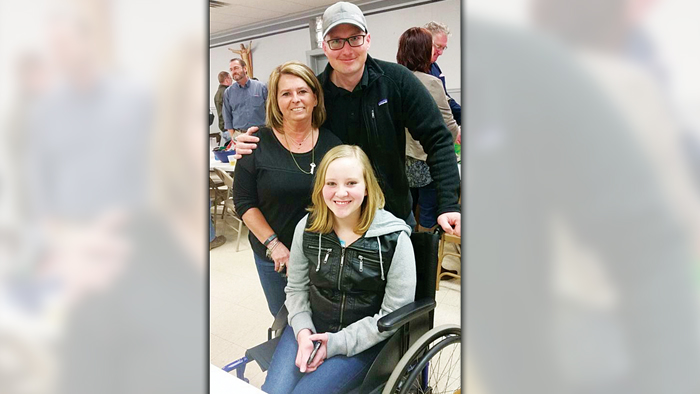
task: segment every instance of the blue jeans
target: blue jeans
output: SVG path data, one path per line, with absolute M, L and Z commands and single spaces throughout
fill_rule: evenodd
M 286 287 L 287 281 L 286 277 L 275 271 L 273 261 L 269 260 L 265 257 L 261 257 L 254 253 L 253 253 L 258 273 L 261 283 L 267 302 L 270 312 L 275 317 L 284 304 L 286 296 L 284 289 Z
M 209 239 L 211 243 L 215 238 L 216 236 L 215 234 L 215 230 L 212 218 L 210 213 L 210 225 L 209 232 L 210 230 Z M 211 211 L 212 202 L 209 199 L 209 210 Z
M 337 355 L 326 360 L 316 371 L 309 373 L 301 373 L 295 363 L 298 346 L 292 327 L 287 325 L 274 354 L 267 375 L 266 380 L 262 387 L 263 391 L 270 394 L 335 394 L 346 393 L 360 385 L 379 352 L 386 342 L 382 342 L 367 350 L 352 357 Z
M 413 212 L 417 204 L 420 207 L 419 218 L 419 223 L 422 227 L 431 228 L 437 224 L 437 193 L 434 182 L 432 182 L 425 186 L 418 188 L 411 188 L 411 192 L 413 200 Z

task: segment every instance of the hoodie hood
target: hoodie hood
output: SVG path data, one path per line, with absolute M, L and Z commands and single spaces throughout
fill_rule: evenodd
M 402 220 L 397 218 L 389 212 L 383 209 L 379 209 L 376 213 L 373 221 L 364 237 L 375 237 L 380 236 L 398 231 L 404 231 L 409 237 L 411 234 L 411 228 Z

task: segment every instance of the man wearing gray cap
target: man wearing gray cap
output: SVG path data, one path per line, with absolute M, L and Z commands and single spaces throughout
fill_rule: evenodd
M 410 224 L 416 224 L 411 209 L 411 198 L 405 170 L 405 128 L 422 145 L 426 153 L 431 175 L 435 181 L 438 195 L 438 223 L 447 233 L 460 235 L 461 218 L 458 200 L 459 176 L 452 138 L 432 97 L 417 78 L 406 68 L 400 65 L 375 59 L 368 55 L 371 41 L 365 17 L 356 5 L 346 2 L 338 2 L 326 9 L 323 16 L 323 50 L 329 61 L 327 67 L 318 77 L 323 87 L 327 119 L 324 125 L 337 135 L 343 143 L 359 145 L 369 157 L 386 198 L 386 210 Z M 247 134 L 238 137 L 237 154 L 245 154 L 252 152 L 258 139 L 250 134 L 252 129 Z

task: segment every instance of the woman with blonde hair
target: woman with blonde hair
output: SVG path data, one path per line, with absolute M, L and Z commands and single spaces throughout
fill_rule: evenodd
M 359 386 L 377 355 L 392 332 L 378 332 L 377 321 L 382 317 L 413 301 L 416 287 L 415 259 L 410 238 L 410 226 L 383 209 L 384 196 L 366 154 L 358 146 L 342 145 L 330 150 L 321 162 L 312 194 L 313 207 L 309 208 L 310 214 L 300 220 L 296 227 L 291 251 L 286 305 L 289 313 L 289 326 L 285 328 L 272 359 L 263 390 L 272 394 L 322 394 L 345 393 Z
M 305 214 L 305 210 L 311 203 L 310 197 L 315 168 L 327 151 L 341 142 L 329 131 L 321 128 L 326 116 L 323 98 L 323 90 L 312 70 L 304 64 L 295 61 L 285 63 L 273 69 L 268 82 L 268 100 L 266 104 L 266 127 L 261 128 L 258 135 L 262 141 L 254 155 L 248 155 L 238 160 L 235 171 L 233 196 L 236 209 L 250 231 L 249 238 L 260 279 L 270 312 L 275 316 L 284 303 L 286 279 L 283 273 L 288 260 L 295 225 Z

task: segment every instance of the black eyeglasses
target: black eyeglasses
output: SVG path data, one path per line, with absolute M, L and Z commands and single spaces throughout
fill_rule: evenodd
M 365 35 L 357 35 L 347 38 L 343 38 L 331 39 L 326 41 L 328 45 L 331 50 L 339 50 L 343 48 L 346 42 L 352 47 L 358 47 L 364 44 Z

